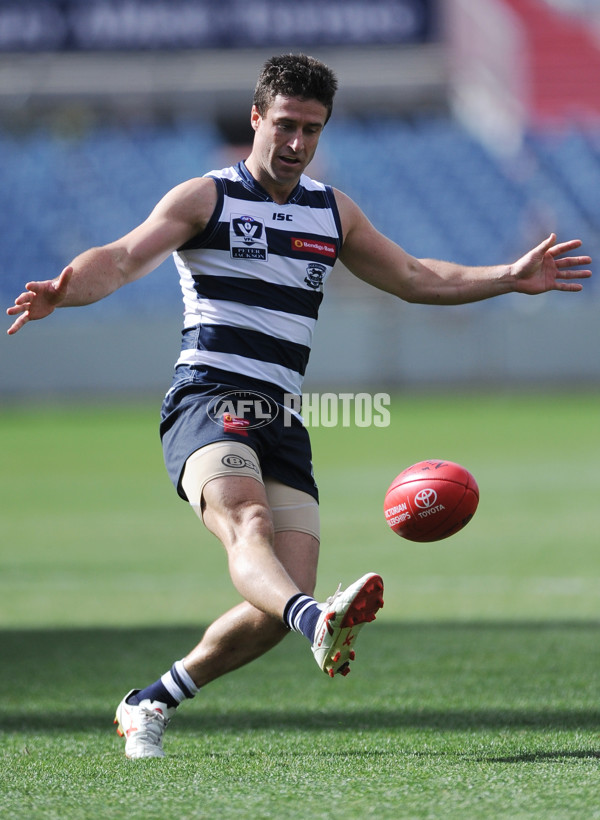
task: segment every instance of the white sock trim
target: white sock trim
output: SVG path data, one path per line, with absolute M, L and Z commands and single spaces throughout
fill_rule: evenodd
M 161 682 L 175 701 L 179 704 L 184 700 L 197 694 L 199 688 L 194 682 L 189 675 L 183 664 L 183 660 L 178 660 L 173 666 L 176 674 L 187 691 L 181 688 L 174 677 L 171 669 L 161 676 Z
M 200 688 L 196 685 L 189 674 L 185 668 L 183 659 L 175 662 L 175 667 L 177 672 L 180 676 L 183 682 L 192 695 L 196 695 Z

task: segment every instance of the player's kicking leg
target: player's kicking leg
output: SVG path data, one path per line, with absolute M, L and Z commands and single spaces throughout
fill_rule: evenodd
M 202 686 L 260 656 L 273 647 L 288 633 L 280 621 L 244 603 L 224 615 L 211 625 L 198 645 L 185 659 L 176 662 L 170 670 L 149 687 L 129 692 L 117 707 L 115 719 L 118 734 L 125 739 L 125 755 L 131 759 L 163 757 L 163 735 L 177 707 L 184 699 L 193 698 Z M 287 626 L 305 634 L 311 642 L 313 654 L 320 668 L 332 678 L 336 674 L 347 675 L 350 670 L 349 664 L 354 658 L 354 645 L 359 632 L 365 624 L 375 619 L 376 612 L 383 606 L 383 582 L 379 575 L 370 572 L 343 591 L 339 589 L 325 604 L 318 604 L 309 595 L 294 595 L 286 608 Z
M 308 592 L 314 589 L 318 555 L 318 504 L 311 496 L 276 483 L 269 485 L 268 500 L 265 486 L 253 477 L 215 478 L 205 485 L 203 494 L 206 505 L 203 515 L 204 524 L 222 541 L 228 554 L 230 575 L 238 591 L 257 608 L 283 620 L 285 626 L 306 636 L 311 643 L 314 655 L 321 669 L 332 677 L 337 673 L 348 674 L 350 661 L 354 659 L 354 645 L 359 632 L 365 624 L 375 619 L 376 613 L 383 605 L 383 580 L 375 573 L 368 573 L 342 592 L 340 588 L 325 604 L 319 604 Z M 273 547 L 273 529 L 285 525 L 289 529 L 278 532 L 279 546 Z M 279 500 L 285 500 L 284 512 L 277 514 Z M 295 515 L 292 508 L 297 504 L 298 508 Z
M 253 478 L 215 479 L 204 488 L 206 504 L 203 514 L 204 523 L 221 540 L 228 554 L 230 574 L 238 590 L 250 603 L 240 619 L 240 610 L 228 613 L 214 623 L 196 649 L 153 684 L 140 691 L 132 691 L 118 707 L 116 718 L 120 733 L 127 737 L 126 752 L 128 757 L 163 757 L 162 736 L 176 706 L 186 698 L 194 696 L 199 687 L 263 654 L 282 638 L 288 628 L 303 633 L 310 641 L 319 666 L 329 675 L 346 674 L 354 657 L 354 643 L 362 626 L 372 620 L 382 604 L 383 583 L 377 574 L 369 573 L 343 592 L 339 591 L 323 605 L 310 596 L 315 582 L 319 543 L 315 534 L 284 529 L 273 535 L 273 521 L 263 485 Z M 303 522 L 308 515 L 304 498 L 301 513 Z M 252 623 L 251 610 L 259 614 Z

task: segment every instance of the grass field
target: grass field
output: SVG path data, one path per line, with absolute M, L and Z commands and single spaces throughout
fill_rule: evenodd
M 157 404 L 74 408 L 13 408 L 0 411 L 2 541 L 0 545 L 0 817 L 8 819 L 269 818 L 600 818 L 597 783 L 600 752 L 599 599 L 600 394 L 407 396 L 394 401 L 390 428 L 316 428 L 312 431 L 316 470 L 322 494 L 323 546 L 318 594 L 321 598 L 371 568 L 383 573 L 387 604 L 361 641 L 351 676 L 332 682 L 319 673 L 302 638 L 294 635 L 266 657 L 205 689 L 176 716 L 165 738 L 166 760 L 127 761 L 111 723 L 115 705 L 128 688 L 152 681 L 194 644 L 212 615 L 239 600 L 227 578 L 223 552 L 174 493 L 164 471 L 156 428 Z M 382 496 L 390 480 L 407 464 L 429 457 L 457 460 L 472 469 L 482 490 L 479 512 L 465 531 L 439 544 L 412 545 L 389 532 L 382 515 Z

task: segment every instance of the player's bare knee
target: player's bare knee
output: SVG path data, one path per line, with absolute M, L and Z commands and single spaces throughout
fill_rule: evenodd
M 265 503 L 253 501 L 243 501 L 230 509 L 228 515 L 237 535 L 237 540 L 257 539 L 267 541 L 272 545 L 274 536 L 274 531 L 272 515 L 269 508 Z
M 208 496 L 203 518 L 206 527 L 211 532 L 221 541 L 228 553 L 230 560 L 237 560 L 248 556 L 248 546 L 266 544 L 272 549 L 274 537 L 274 532 L 271 512 L 268 506 L 262 502 L 250 500 L 241 500 L 236 503 L 220 504 L 212 505 Z

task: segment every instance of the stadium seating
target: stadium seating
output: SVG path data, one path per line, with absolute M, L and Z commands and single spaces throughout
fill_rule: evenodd
M 599 246 L 600 152 L 600 130 L 528 135 L 518 157 L 497 158 L 453 121 L 434 119 L 422 119 L 408 123 L 332 123 L 323 139 L 332 182 L 358 200 L 378 228 L 415 254 L 454 259 L 470 264 L 485 264 L 513 258 L 555 228 L 564 236 L 581 236 L 591 254 Z
M 581 236 L 589 253 L 600 255 L 600 127 L 527 135 L 520 155 L 509 160 L 495 157 L 453 121 L 442 118 L 349 120 L 336 118 L 327 127 L 322 139 L 318 173 L 357 200 L 378 228 L 417 255 L 449 258 L 469 264 L 483 264 L 511 259 L 556 227 L 562 236 Z M 114 239 L 142 220 L 157 200 L 174 184 L 226 163 L 219 134 L 209 123 L 177 122 L 165 125 L 127 127 L 105 126 L 73 137 L 41 128 L 18 134 L 0 129 L 0 156 L 3 184 L 0 189 L 0 291 L 3 304 L 9 304 L 26 280 L 54 276 L 79 250 Z M 137 312 L 156 311 L 180 303 L 173 267 L 167 261 L 160 272 L 105 304 L 113 312 L 132 304 Z

